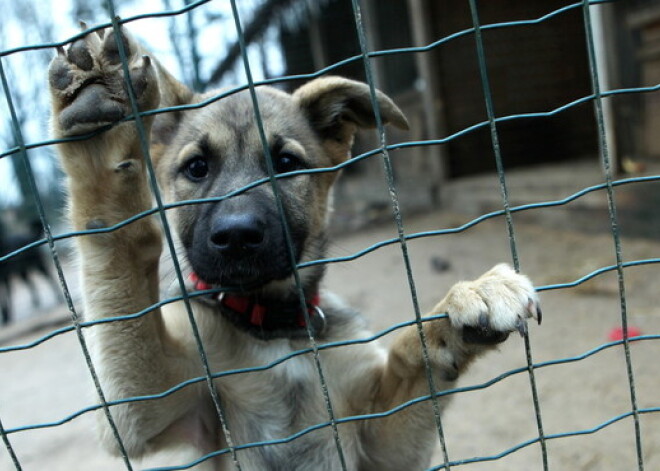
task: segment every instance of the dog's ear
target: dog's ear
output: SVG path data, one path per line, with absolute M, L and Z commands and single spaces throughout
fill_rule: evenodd
M 157 165 L 160 158 L 171 144 L 176 135 L 183 118 L 185 111 L 181 110 L 173 110 L 166 113 L 158 114 L 154 122 L 151 133 L 151 151 L 152 157 Z M 201 95 L 194 94 L 192 90 L 172 76 L 160 63 L 156 62 L 157 66 L 159 81 L 160 101 L 159 108 L 173 107 L 177 107 L 195 103 L 201 101 Z
M 370 89 L 367 84 L 339 77 L 325 77 L 311 81 L 297 89 L 293 94 L 294 98 L 331 155 L 335 164 L 348 158 L 355 133 L 358 128 L 372 128 L 376 126 L 376 119 L 372 104 Z M 391 124 L 404 130 L 408 130 L 408 122 L 403 113 L 390 98 L 380 91 L 376 91 L 376 97 L 380 111 L 381 118 L 384 124 Z

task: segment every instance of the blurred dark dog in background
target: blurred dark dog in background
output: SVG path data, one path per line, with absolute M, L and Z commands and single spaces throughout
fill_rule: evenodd
M 38 307 L 41 303 L 42 294 L 39 287 L 35 284 L 32 274 L 40 274 L 48 282 L 56 296 L 60 297 L 60 289 L 47 264 L 47 258 L 38 246 L 24 251 L 0 263 L 0 322 L 3 326 L 12 320 L 12 280 L 21 279 L 29 290 L 33 307 Z M 11 234 L 6 230 L 0 230 L 0 255 L 4 256 L 43 238 L 43 228 L 39 219 L 30 223 L 28 230 Z

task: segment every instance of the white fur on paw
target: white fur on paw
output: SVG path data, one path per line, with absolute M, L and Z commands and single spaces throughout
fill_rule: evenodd
M 538 296 L 531 282 L 526 276 L 518 274 L 509 266 L 505 264 L 499 264 L 475 281 L 458 283 L 450 291 L 447 297 L 445 306 L 452 324 L 456 329 L 461 329 L 467 326 L 483 331 L 486 336 L 490 333 L 507 333 L 517 330 L 523 335 L 526 331 L 527 327 L 526 321 L 529 317 L 541 322 L 541 313 Z

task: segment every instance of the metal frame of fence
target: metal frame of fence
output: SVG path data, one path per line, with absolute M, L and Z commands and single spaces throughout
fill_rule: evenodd
M 565 6 L 536 19 L 480 25 L 477 0 L 469 0 L 473 26 L 424 46 L 377 51 L 371 51 L 367 43 L 359 0 L 351 0 L 361 53 L 313 73 L 255 82 L 252 77 L 236 0 L 230 0 L 243 55 L 247 84 L 214 96 L 202 103 L 140 112 L 129 80 L 128 86 L 133 114 L 124 120 L 134 120 L 138 129 L 144 154 L 148 156 L 149 146 L 142 123 L 144 116 L 201 107 L 241 90 L 250 90 L 266 157 L 269 153 L 254 87 L 282 81 L 315 78 L 352 61 L 363 60 L 377 122 L 378 147 L 335 167 L 300 171 L 276 176 L 270 163 L 269 177 L 217 198 L 163 204 L 150 160 L 147 156 L 150 183 L 156 199 L 156 207 L 111 227 L 55 235 L 51 231 L 43 205 L 39 198 L 27 153 L 31 149 L 53 145 L 61 141 L 26 142 L 16 118 L 11 91 L 2 63 L 4 57 L 26 51 L 65 46 L 93 31 L 110 27 L 117 31 L 120 26 L 143 18 L 182 15 L 208 2 L 204 0 L 193 2 L 181 9 L 141 15 L 120 20 L 115 14 L 113 0 L 107 3 L 110 22 L 96 26 L 61 42 L 29 45 L 0 52 L 0 78 L 12 119 L 16 147 L 4 150 L 0 158 L 14 156 L 22 160 L 28 172 L 46 237 L 14 252 L 0 256 L 1 263 L 27 250 L 46 244 L 53 258 L 73 325 L 54 330 L 30 343 L 0 348 L 0 354 L 31 349 L 61 335 L 75 331 L 99 397 L 99 403 L 52 422 L 5 428 L 0 419 L 0 436 L 17 470 L 23 469 L 12 445 L 12 435 L 31 430 L 56 427 L 94 411 L 103 410 L 120 449 L 126 469 L 134 470 L 112 418 L 112 407 L 122 403 L 157 400 L 192 384 L 206 382 L 229 446 L 184 465 L 152 469 L 156 471 L 188 469 L 215 456 L 230 455 L 237 470 L 242 469 L 236 450 L 288 442 L 320 428 L 331 428 L 343 470 L 347 470 L 337 428 L 339 424 L 388 416 L 419 402 L 430 401 L 433 406 L 438 435 L 442 447 L 444 462 L 427 470 L 451 469 L 465 464 L 497 460 L 523 448 L 539 444 L 543 471 L 549 471 L 547 441 L 556 439 L 591 434 L 629 417 L 633 418 L 638 470 L 644 469 L 640 415 L 660 412 L 660 407 L 640 408 L 637 403 L 630 344 L 634 342 L 660 341 L 660 335 L 645 335 L 629 339 L 624 268 L 660 263 L 660 258 L 623 262 L 614 187 L 660 181 L 660 175 L 614 180 L 604 124 L 603 99 L 617 95 L 660 91 L 660 84 L 645 88 L 603 90 L 597 70 L 590 7 L 609 0 L 585 0 Z M 298 269 L 308 266 L 351 261 L 389 245 L 398 245 L 407 272 L 409 288 L 415 314 L 415 320 L 398 324 L 363 340 L 319 344 L 309 331 L 309 348 L 292 353 L 262 366 L 214 373 L 209 367 L 190 306 L 190 299 L 213 291 L 187 292 L 175 253 L 166 215 L 168 209 L 184 205 L 223 200 L 262 184 L 271 184 L 277 196 L 278 180 L 305 173 L 334 172 L 362 160 L 378 158 L 382 161 L 392 201 L 392 208 L 398 231 L 397 237 L 385 240 L 352 255 L 308 262 L 298 265 Z M 437 392 L 431 376 L 422 323 L 446 316 L 421 317 L 407 244 L 416 239 L 463 232 L 489 219 L 503 216 L 508 232 L 512 261 L 515 268 L 520 269 L 512 214 L 564 205 L 597 191 L 606 191 L 616 263 L 596 270 L 574 281 L 537 287 L 538 291 L 565 289 L 577 286 L 606 272 L 617 272 L 623 340 L 603 344 L 580 355 L 539 363 L 533 361 L 532 346 L 526 334 L 524 345 L 527 365 L 504 373 L 481 384 Z M 483 90 L 487 120 L 443 138 L 390 144 L 381 120 L 375 95 L 371 59 L 379 56 L 425 52 L 465 35 L 474 36 Z M 56 250 L 56 242 L 66 239 L 116 230 L 138 219 L 158 213 L 163 224 L 167 245 L 173 256 L 175 268 L 182 294 L 137 313 L 85 322 L 76 311 Z M 484 30 L 523 25 L 533 26 L 574 9 L 582 9 L 592 84 L 592 94 L 550 111 L 498 116 L 494 108 L 487 69 L 488 53 L 484 48 L 482 34 Z M 503 209 L 485 214 L 459 227 L 407 234 L 400 209 L 389 153 L 396 149 L 443 144 L 480 128 L 489 128 L 500 184 Z M 141 317 L 165 304 L 179 301 L 186 303 L 190 322 L 198 347 L 204 375 L 187 381 L 159 394 L 107 402 L 87 349 L 84 331 L 91 326 Z M 516 206 L 510 206 L 498 135 L 498 125 L 505 121 L 553 116 L 585 102 L 593 103 L 598 132 L 604 183 L 586 188 L 563 199 Z M 411 324 L 418 326 L 426 362 L 429 393 L 383 413 L 339 418 L 335 416 L 319 356 L 320 351 L 358 343 L 368 343 Z M 213 379 L 269 369 L 298 355 L 314 354 L 321 388 L 328 412 L 328 420 L 278 440 L 245 444 L 234 444 L 231 439 L 231 425 L 226 422 L 221 399 L 213 385 Z M 486 388 L 519 373 L 528 376 L 532 394 L 538 435 L 497 454 L 452 461 L 445 442 L 438 400 L 442 397 Z M 545 434 L 543 426 L 543 415 L 536 388 L 535 371 L 546 367 L 577 362 L 611 348 L 622 348 L 625 353 L 627 378 L 630 388 L 630 410 L 592 428 L 557 434 Z M 122 42 L 117 42 L 125 72 L 127 65 Z M 289 242 L 290 258 L 295 266 L 295 258 Z M 86 139 L 91 136 L 80 136 L 70 140 Z M 301 303 L 305 300 L 300 289 Z

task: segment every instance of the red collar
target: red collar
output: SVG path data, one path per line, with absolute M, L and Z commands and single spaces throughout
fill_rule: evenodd
M 268 316 L 273 314 L 275 310 L 279 311 L 284 309 L 296 311 L 295 324 L 299 327 L 304 328 L 306 324 L 305 316 L 300 307 L 299 301 L 293 303 L 281 304 L 262 303 L 264 301 L 251 297 L 225 293 L 218 298 L 219 303 L 224 307 L 229 309 L 245 317 L 252 326 L 263 327 Z M 320 295 L 316 294 L 306 303 L 307 309 L 310 319 L 318 314 L 320 299 Z
M 318 292 L 306 300 L 306 313 L 301 309 L 300 300 L 296 297 L 292 300 L 284 301 L 253 296 L 247 296 L 230 293 L 221 293 L 217 299 L 220 312 L 235 325 L 261 339 L 282 338 L 282 337 L 293 338 L 305 337 L 309 334 L 306 319 L 309 319 L 311 332 L 316 336 L 324 330 L 326 323 L 325 315 L 320 306 L 320 297 Z M 195 273 L 191 273 L 190 278 L 194 285 L 194 289 L 198 291 L 212 289 L 211 285 L 201 280 Z

